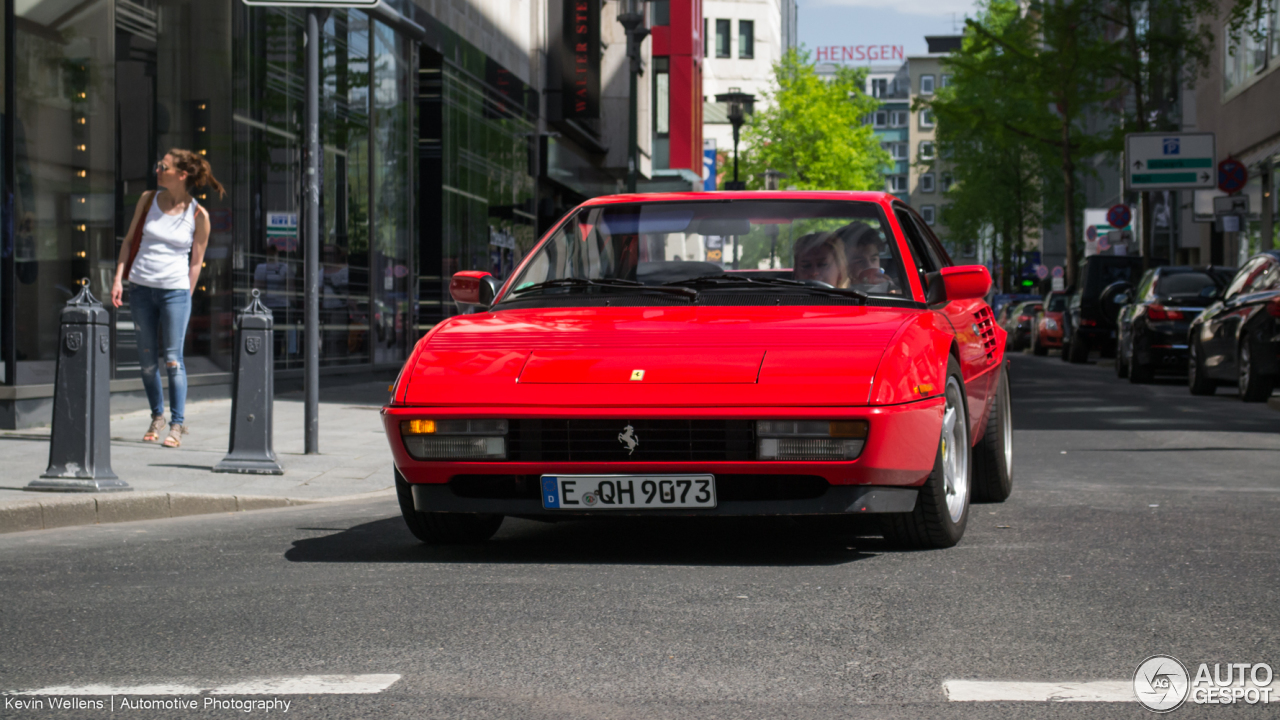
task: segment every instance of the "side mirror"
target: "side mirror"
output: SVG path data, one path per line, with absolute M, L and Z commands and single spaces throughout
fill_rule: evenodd
M 452 299 L 457 303 L 461 305 L 481 306 L 486 308 L 491 305 L 501 286 L 497 280 L 487 271 L 463 271 L 454 274 L 451 280 L 449 288 Z
M 1122 308 L 1131 302 L 1134 288 L 1130 283 L 1123 281 L 1117 281 L 1104 289 L 1099 299 L 1100 306 L 1104 316 L 1114 325 Z
M 929 284 L 927 292 L 927 303 L 931 306 L 943 304 L 949 301 L 984 298 L 991 290 L 992 280 L 989 272 L 985 266 L 978 265 L 945 267 L 936 273 L 929 273 L 927 277 Z

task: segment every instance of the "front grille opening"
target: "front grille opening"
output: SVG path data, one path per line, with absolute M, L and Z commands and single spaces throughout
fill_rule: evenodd
M 755 424 L 751 420 L 595 419 L 524 419 L 511 422 L 508 458 L 523 461 L 574 462 L 697 462 L 754 460 Z M 622 438 L 623 434 L 637 441 L 631 444 Z
M 814 499 L 822 496 L 830 486 L 822 476 L 769 474 L 716 474 L 716 492 L 718 501 L 762 501 Z M 448 485 L 455 496 L 466 498 L 489 499 L 528 499 L 540 501 L 540 475 L 506 475 L 472 474 L 452 476 Z

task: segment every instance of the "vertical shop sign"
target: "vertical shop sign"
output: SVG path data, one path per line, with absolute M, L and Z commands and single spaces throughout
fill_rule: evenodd
M 594 0 L 564 0 L 565 16 L 564 36 L 566 47 L 562 56 L 565 60 L 562 76 L 565 84 L 562 94 L 563 100 L 563 116 L 567 119 L 585 120 L 599 118 L 600 80 L 599 72 L 600 60 L 600 4 Z

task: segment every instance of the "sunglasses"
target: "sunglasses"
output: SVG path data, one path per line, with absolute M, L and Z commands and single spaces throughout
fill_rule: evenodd
M 162 161 L 158 161 L 154 167 L 155 172 L 164 172 L 169 170 L 169 166 L 168 166 Z

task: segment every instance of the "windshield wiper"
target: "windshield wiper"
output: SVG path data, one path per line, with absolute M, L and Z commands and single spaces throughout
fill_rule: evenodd
M 861 291 L 845 288 L 836 288 L 827 285 L 782 278 L 755 278 L 727 273 L 718 275 L 712 275 L 664 283 L 664 286 L 715 286 L 719 285 L 744 287 L 749 286 L 766 286 L 792 288 L 801 290 L 857 299 L 865 301 L 870 297 Z
M 686 297 L 693 301 L 698 295 L 698 291 L 687 288 L 649 286 L 636 281 L 612 278 L 593 279 L 573 278 L 561 278 L 537 283 L 512 290 L 510 295 L 515 296 L 531 292 L 562 288 L 577 288 L 581 289 L 596 288 L 607 290 L 619 290 L 649 292 L 655 292 Z

